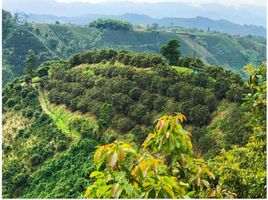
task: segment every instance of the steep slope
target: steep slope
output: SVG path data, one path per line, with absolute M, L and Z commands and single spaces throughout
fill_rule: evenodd
M 92 131 L 88 130 L 88 135 L 83 136 L 78 132 L 75 134 L 71 134 L 61 127 L 66 126 L 70 123 L 62 114 L 55 119 L 54 116 L 46 114 L 47 110 L 42 107 L 42 102 L 38 101 L 43 98 L 38 91 L 37 82 L 33 84 L 25 83 L 23 76 L 12 83 L 6 85 L 3 91 L 3 151 L 3 197 L 8 198 L 76 198 L 83 194 L 86 184 L 88 184 L 88 174 L 91 170 L 91 159 L 92 153 L 98 144 L 91 135 Z M 54 108 L 52 112 L 58 111 Z M 57 123 L 59 119 L 62 123 Z
M 39 63 L 59 57 L 61 56 L 52 51 L 47 45 L 42 42 L 41 38 L 37 37 L 34 31 L 31 26 L 32 25 L 27 24 L 21 25 L 16 22 L 8 12 L 3 11 L 2 16 L 3 22 L 2 27 L 3 25 L 3 57 L 2 55 L 3 61 L 3 79 L 4 83 L 5 83 L 12 78 L 22 74 L 24 70 L 24 62 L 27 54 L 32 51 L 38 56 Z
M 240 102 L 243 91 L 243 82 L 239 76 L 220 68 L 212 67 L 201 73 L 195 74 L 191 70 L 178 67 L 163 66 L 158 63 L 151 67 L 139 66 L 142 62 L 155 58 L 151 55 L 146 57 L 142 54 L 127 54 L 111 51 L 103 51 L 82 54 L 72 57 L 69 63 L 64 61 L 55 61 L 42 64 L 30 81 L 24 76 L 18 78 L 6 85 L 3 91 L 3 195 L 7 198 L 75 198 L 82 197 L 86 187 L 91 184 L 88 177 L 92 169 L 92 153 L 98 144 L 106 144 L 118 139 L 132 143 L 136 149 L 152 129 L 154 120 L 165 113 L 182 112 L 187 116 L 187 126 L 193 133 L 193 140 L 197 144 L 199 138 L 209 133 L 206 128 L 210 123 L 219 102 L 226 98 L 231 102 Z M 129 56 L 134 56 L 137 65 L 124 65 L 118 58 L 124 59 Z M 205 149 L 206 143 L 197 145 L 206 153 L 209 149 Z M 76 57 L 85 59 L 79 65 L 75 64 Z M 236 134 L 237 140 L 236 144 L 240 144 L 240 139 L 243 135 Z M 49 73 L 38 73 L 45 70 Z M 236 125 L 244 126 L 236 121 Z

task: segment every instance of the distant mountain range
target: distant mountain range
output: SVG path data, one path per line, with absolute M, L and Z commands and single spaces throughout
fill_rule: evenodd
M 91 14 L 75 17 L 61 17 L 57 16 L 49 15 L 29 14 L 29 21 L 33 22 L 44 23 L 54 23 L 59 20 L 62 23 L 69 23 L 82 25 L 86 25 L 91 21 L 98 18 L 115 18 L 119 19 L 126 20 L 136 25 L 142 24 L 147 25 L 151 24 L 156 23 L 161 26 L 166 26 L 171 25 L 180 26 L 186 28 L 194 28 L 205 31 L 215 31 L 227 33 L 231 35 L 254 35 L 259 36 L 266 37 L 266 30 L 263 26 L 249 25 L 242 25 L 236 24 L 226 20 L 215 20 L 203 17 L 187 18 L 175 18 L 167 17 L 160 19 L 156 19 L 151 17 L 147 15 L 143 15 L 127 13 L 122 15 L 117 16 L 113 15 L 103 15 Z
M 145 14 L 158 19 L 167 17 L 186 18 L 193 18 L 200 16 L 212 19 L 223 19 L 242 25 L 246 24 L 251 25 L 266 26 L 266 6 L 260 6 L 246 5 L 246 0 L 244 5 L 241 4 L 236 6 L 224 5 L 224 1 L 219 1 L 219 4 L 214 3 L 204 4 L 202 0 L 199 5 L 190 4 L 191 1 L 184 3 L 144 3 L 131 1 L 113 1 L 98 3 L 73 2 L 65 3 L 59 1 L 53 0 L 3 0 L 3 9 L 10 11 L 13 13 L 19 11 L 27 13 L 31 13 L 46 14 L 50 15 L 71 17 L 76 16 L 81 16 L 89 14 L 112 15 L 122 15 L 125 13 Z

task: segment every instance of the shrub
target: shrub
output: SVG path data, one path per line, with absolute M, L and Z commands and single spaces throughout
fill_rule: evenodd
M 126 133 L 132 129 L 135 125 L 133 121 L 127 118 L 121 118 L 116 121 L 115 122 L 115 127 L 118 131 L 122 133 Z
M 13 107 L 17 104 L 18 104 L 19 101 L 18 98 L 11 98 L 7 100 L 5 104 L 7 107 Z

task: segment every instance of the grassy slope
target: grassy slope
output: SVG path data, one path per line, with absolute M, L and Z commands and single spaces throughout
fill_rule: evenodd
M 65 111 L 63 107 L 54 107 L 50 104 L 45 96 L 42 92 L 39 92 L 39 101 L 43 111 L 51 117 L 51 118 L 59 129 L 68 136 L 72 138 L 74 143 L 76 143 L 79 141 L 80 137 L 79 133 L 77 131 L 71 130 L 69 126 L 68 125 L 68 121 L 76 114 L 71 114 Z

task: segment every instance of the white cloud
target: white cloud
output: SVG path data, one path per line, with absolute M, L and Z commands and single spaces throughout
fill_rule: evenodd
M 73 2 L 80 2 L 99 3 L 103 3 L 110 2 L 108 3 L 117 2 L 124 2 L 128 1 L 138 3 L 150 3 L 169 2 L 182 2 L 193 5 L 198 5 L 208 3 L 216 3 L 224 5 L 234 5 L 234 6 L 246 4 L 244 5 L 255 5 L 266 6 L 266 0 L 55 0 L 58 2 L 70 3 Z

